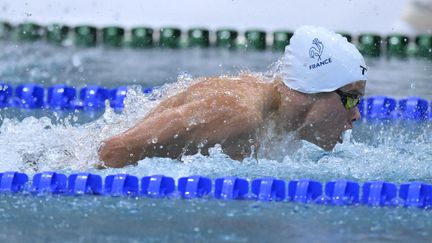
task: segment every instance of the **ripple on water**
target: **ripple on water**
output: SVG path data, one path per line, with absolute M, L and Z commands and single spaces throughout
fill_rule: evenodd
M 321 180 L 344 178 L 361 181 L 372 180 L 389 180 L 397 183 L 414 180 L 432 182 L 432 136 L 430 124 L 392 124 L 388 126 L 371 123 L 361 123 L 348 133 L 343 144 L 338 144 L 333 152 L 326 152 L 309 143 L 303 142 L 290 148 L 290 137 L 273 146 L 271 152 L 278 153 L 274 157 L 247 158 L 241 162 L 232 160 L 224 154 L 218 145 L 211 149 L 209 156 L 199 155 L 183 156 L 180 161 L 163 158 L 143 159 L 138 165 L 117 169 L 98 170 L 94 168 L 98 161 L 96 151 L 101 141 L 130 127 L 138 121 L 164 97 L 184 89 L 193 81 L 187 72 L 180 74 L 178 83 L 164 85 L 149 97 L 142 94 L 141 87 L 135 86 L 129 91 L 124 112 L 117 114 L 108 109 L 102 114 L 73 114 L 69 116 L 40 114 L 29 117 L 31 112 L 20 115 L 21 111 L 0 111 L 0 171 L 17 170 L 31 174 L 46 170 L 55 170 L 67 173 L 89 171 L 103 175 L 126 172 L 141 176 L 152 174 L 164 174 L 175 178 L 196 174 L 213 177 L 235 175 L 251 179 L 264 176 L 272 176 L 288 179 L 304 177 Z M 0 238 L 5 241 L 33 241 L 37 239 L 57 239 L 75 241 L 143 241 L 190 241 L 248 241 L 269 242 L 289 239 L 294 242 L 317 241 L 346 242 L 415 241 L 430 242 L 432 228 L 431 211 L 401 208 L 338 207 L 279 202 L 268 203 L 249 201 L 188 200 L 159 200 L 139 198 L 29 196 L 30 194 L 2 195 L 0 199 L 0 219 L 1 223 Z M 131 83 L 158 84 L 173 80 L 180 70 L 187 70 L 196 75 L 224 75 L 246 69 L 262 71 L 281 55 L 270 52 L 234 52 L 215 50 L 179 50 L 174 52 L 155 49 L 139 51 L 127 49 L 109 50 L 101 48 L 81 49 L 57 47 L 45 44 L 7 43 L 0 42 L 0 76 L 9 83 L 38 82 L 47 85 L 61 83 L 77 85 L 96 84 L 113 87 L 124 84 L 121 80 Z M 414 95 L 430 98 L 431 76 L 430 62 L 404 62 L 388 64 L 384 59 L 366 60 L 370 68 L 370 81 L 367 87 L 368 95 L 391 94 L 399 98 Z M 276 61 L 270 69 L 269 75 L 281 65 Z M 143 66 L 143 55 L 147 59 Z

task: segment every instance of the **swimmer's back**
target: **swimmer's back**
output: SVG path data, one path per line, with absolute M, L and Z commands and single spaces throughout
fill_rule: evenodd
M 254 106 L 259 110 L 273 102 L 275 94 L 275 88 L 273 84 L 261 77 L 249 75 L 240 75 L 242 76 L 230 77 L 213 77 L 201 78 L 194 84 L 189 87 L 185 90 L 163 101 L 152 113 L 161 111 L 164 109 L 175 108 L 182 105 L 194 102 L 198 102 L 211 99 L 219 99 L 233 100 L 243 106 Z

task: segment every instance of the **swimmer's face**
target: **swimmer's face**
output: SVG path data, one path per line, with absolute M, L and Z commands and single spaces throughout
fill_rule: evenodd
M 346 130 L 350 129 L 354 126 L 351 124 L 355 121 L 360 119 L 360 114 L 357 106 L 347 110 L 341 100 L 341 96 L 335 92 L 332 92 L 319 94 L 313 99 L 316 99 L 313 106 L 307 116 L 304 125 L 299 134 L 301 138 L 317 145 L 326 150 L 332 150 L 338 142 L 342 142 L 342 133 Z M 356 82 L 342 87 L 338 90 L 348 95 L 355 97 L 360 97 L 364 96 L 366 81 L 358 81 Z

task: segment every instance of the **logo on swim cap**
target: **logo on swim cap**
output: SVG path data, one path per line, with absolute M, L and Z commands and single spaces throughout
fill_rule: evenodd
M 309 65 L 309 70 L 310 70 L 332 63 L 332 59 L 330 58 L 324 59 L 326 60 L 321 61 L 321 56 L 323 52 L 324 47 L 323 43 L 317 38 L 314 38 L 312 42 L 315 46 L 310 47 L 309 52 L 309 57 L 315 59 L 315 57 L 318 57 L 318 60 L 313 63 L 314 64 Z
M 321 41 L 320 42 L 318 38 L 316 38 L 311 42 L 316 46 L 312 46 L 309 50 L 309 56 L 314 59 L 315 59 L 315 56 L 317 56 L 319 61 L 321 60 L 321 56 L 324 48 L 324 46 Z
M 367 70 L 367 68 L 361 65 L 360 66 L 361 70 L 362 68 L 362 75 L 365 75 L 365 73 Z

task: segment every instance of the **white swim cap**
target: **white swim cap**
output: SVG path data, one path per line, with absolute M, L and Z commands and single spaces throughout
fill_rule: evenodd
M 283 82 L 290 88 L 305 93 L 331 92 L 341 87 L 359 80 L 367 81 L 367 70 L 363 57 L 353 44 L 349 43 L 346 38 L 334 32 L 321 27 L 303 26 L 296 30 L 290 41 L 290 45 L 286 47 L 283 59 L 283 69 L 282 67 Z

